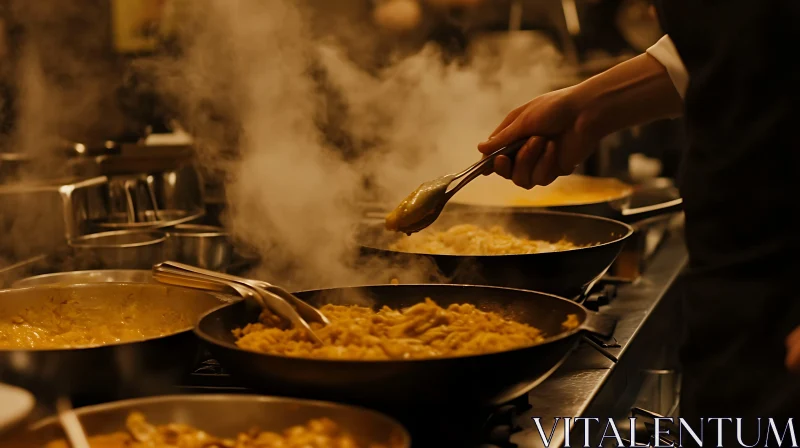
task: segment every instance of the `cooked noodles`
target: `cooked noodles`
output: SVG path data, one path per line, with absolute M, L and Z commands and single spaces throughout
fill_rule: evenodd
M 73 298 L 62 299 L 54 297 L 46 301 L 38 301 L 19 311 L 0 310 L 0 349 L 55 349 L 89 347 L 154 338 L 192 327 L 192 317 L 186 315 L 170 308 L 167 303 L 160 306 L 154 305 L 152 301 L 131 300 L 100 300 L 92 298 L 81 298 L 77 296 Z
M 402 237 L 389 246 L 391 250 L 403 252 L 434 254 L 465 255 L 497 255 L 528 254 L 569 250 L 580 247 L 566 240 L 554 242 L 541 240 L 534 240 L 518 237 L 506 231 L 500 226 L 494 226 L 488 229 L 470 224 L 458 224 L 445 231 L 426 231 L 416 234 Z
M 226 439 L 216 437 L 189 425 L 174 423 L 156 426 L 148 423 L 142 414 L 134 412 L 127 419 L 126 430 L 111 434 L 91 437 L 89 440 L 91 448 L 361 448 L 389 448 L 389 445 L 359 445 L 355 439 L 344 431 L 332 420 L 325 418 L 312 420 L 305 424 L 289 428 L 281 433 L 262 431 L 255 429 L 238 434 L 235 439 Z M 45 448 L 68 448 L 68 443 L 59 440 L 48 444 Z
M 280 321 L 268 312 L 262 313 L 260 321 L 232 331 L 240 348 L 269 354 L 308 358 L 363 360 L 401 360 L 474 355 L 511 350 L 536 344 L 544 340 L 543 332 L 531 326 L 504 318 L 497 313 L 482 311 L 471 304 L 453 304 L 444 309 L 428 298 L 423 302 L 401 311 L 384 307 L 376 312 L 369 307 L 326 305 L 320 309 L 331 321 L 330 325 L 310 324 L 315 333 L 325 344 L 315 345 L 304 330 L 283 328 Z M 578 320 L 575 315 L 565 321 L 565 329 L 576 328 Z

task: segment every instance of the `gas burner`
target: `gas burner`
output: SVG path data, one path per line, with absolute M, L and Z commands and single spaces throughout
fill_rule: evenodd
M 598 311 L 600 307 L 607 305 L 617 296 L 618 281 L 604 277 L 599 280 L 588 292 L 575 299 L 577 302 L 582 304 L 587 308 L 593 311 Z
M 594 311 L 599 311 L 600 307 L 607 305 L 617 296 L 617 285 L 613 283 L 606 283 L 602 281 L 592 289 L 582 304 L 588 309 Z

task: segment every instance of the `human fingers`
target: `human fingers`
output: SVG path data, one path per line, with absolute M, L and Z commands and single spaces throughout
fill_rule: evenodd
M 572 173 L 575 169 L 587 156 L 585 148 L 592 147 L 587 141 L 587 137 L 573 132 L 568 132 L 563 134 L 558 143 L 557 160 L 557 168 L 560 175 L 567 175 Z
M 531 176 L 531 180 L 534 185 L 546 186 L 553 182 L 560 174 L 560 170 L 558 166 L 557 147 L 553 140 L 547 142 L 545 150 L 536 165 Z
M 546 145 L 546 140 L 542 137 L 535 136 L 528 139 L 518 152 L 514 161 L 513 172 L 511 178 L 516 185 L 526 189 L 531 189 L 534 185 L 532 181 L 532 173 Z
M 511 159 L 507 156 L 497 156 L 494 161 L 494 169 L 497 174 L 506 179 L 511 179 L 512 174 L 513 170 L 513 163 Z

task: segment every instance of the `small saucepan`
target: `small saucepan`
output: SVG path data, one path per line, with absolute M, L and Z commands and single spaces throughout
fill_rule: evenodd
M 223 271 L 231 264 L 233 249 L 228 232 L 220 227 L 195 224 L 182 224 L 164 230 L 169 236 L 168 246 L 173 260 L 210 270 Z
M 166 244 L 168 236 L 162 232 L 151 230 L 119 230 L 85 235 L 69 240 L 68 244 L 79 261 L 89 266 L 95 266 L 102 269 L 148 269 L 157 263 L 166 260 L 168 256 Z

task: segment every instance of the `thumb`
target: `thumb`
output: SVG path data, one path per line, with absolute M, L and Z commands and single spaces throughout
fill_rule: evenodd
M 515 121 L 501 131 L 496 134 L 488 140 L 479 144 L 478 147 L 479 151 L 485 154 L 489 154 L 506 146 L 522 138 L 519 123 L 516 119 Z

